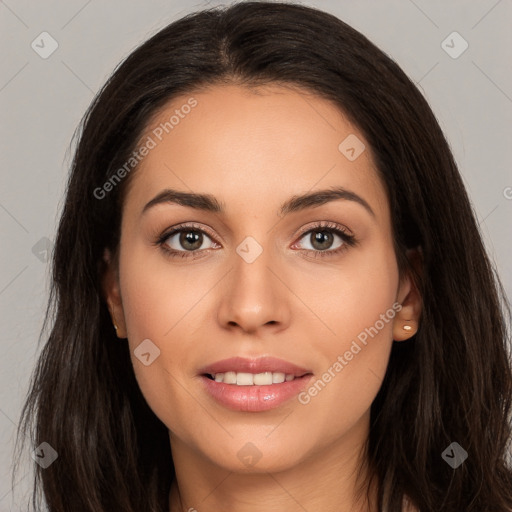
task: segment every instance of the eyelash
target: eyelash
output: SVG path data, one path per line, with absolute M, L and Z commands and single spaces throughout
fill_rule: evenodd
M 355 236 L 350 234 L 343 228 L 337 224 L 325 221 L 321 221 L 300 234 L 299 240 L 309 233 L 317 231 L 327 232 L 336 234 L 342 239 L 343 243 L 340 247 L 334 250 L 327 250 L 323 251 L 307 249 L 300 249 L 298 251 L 313 252 L 315 258 L 319 257 L 323 258 L 328 257 L 333 257 L 339 255 L 350 247 L 355 246 L 358 242 Z M 170 237 L 177 233 L 190 231 L 194 232 L 197 231 L 202 233 L 213 239 L 214 237 L 208 232 L 198 225 L 193 224 L 181 224 L 176 226 L 160 235 L 154 243 L 162 249 L 167 257 L 172 258 L 191 258 L 195 259 L 202 256 L 197 256 L 200 252 L 209 250 L 209 249 L 190 251 L 177 251 L 168 247 L 166 243 Z

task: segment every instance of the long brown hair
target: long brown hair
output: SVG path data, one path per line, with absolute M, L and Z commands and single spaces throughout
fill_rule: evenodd
M 127 345 L 117 341 L 101 291 L 102 257 L 105 247 L 115 252 L 119 242 L 123 193 L 136 169 L 101 200 L 93 193 L 127 161 L 151 116 L 173 97 L 208 85 L 230 83 L 252 86 L 275 83 L 292 84 L 333 102 L 360 129 L 370 145 L 390 200 L 397 260 L 402 273 L 408 266 L 406 249 L 421 246 L 423 265 L 418 281 L 423 301 L 421 328 L 409 342 L 394 345 L 384 382 L 371 408 L 371 430 L 366 449 L 379 490 L 379 511 L 400 512 L 404 494 L 423 512 L 504 512 L 512 509 L 512 471 L 506 454 L 511 438 L 512 369 L 507 343 L 510 312 L 502 287 L 484 249 L 477 223 L 449 146 L 427 101 L 396 63 L 361 34 L 331 14 L 301 5 L 271 2 L 249 2 L 195 12 L 172 23 L 141 45 L 118 67 L 92 103 L 81 124 L 53 255 L 52 286 L 42 337 L 46 340 L 31 381 L 31 388 L 22 411 L 18 439 L 29 436 L 33 448 L 46 441 L 58 451 L 59 458 L 46 470 L 36 466 L 32 506 L 38 511 L 43 497 L 50 512 L 166 511 L 174 470 L 166 427 L 148 407 L 135 380 Z M 466 461 L 454 470 L 441 455 L 455 441 L 469 453 Z

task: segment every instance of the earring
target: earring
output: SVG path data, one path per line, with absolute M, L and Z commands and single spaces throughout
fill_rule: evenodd
M 115 320 L 114 310 L 109 300 L 110 311 L 112 316 L 113 324 L 114 328 L 115 328 L 117 334 L 118 327 Z
M 407 331 L 411 331 L 412 330 L 412 326 L 408 325 L 404 325 L 403 328 L 403 330 Z

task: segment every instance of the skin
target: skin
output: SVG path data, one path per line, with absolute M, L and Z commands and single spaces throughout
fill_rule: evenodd
M 384 378 L 393 341 L 405 341 L 416 332 L 421 306 L 419 293 L 408 275 L 400 277 L 393 247 L 389 201 L 374 165 L 369 144 L 333 103 L 300 90 L 274 85 L 256 89 L 225 84 L 173 99 L 150 123 L 145 135 L 193 96 L 199 103 L 143 160 L 134 174 L 124 202 L 118 268 L 107 250 L 105 258 L 110 266 L 104 278 L 104 289 L 120 339 L 127 337 L 136 378 L 150 407 L 167 427 L 177 476 L 170 493 L 170 510 L 243 512 L 299 510 L 337 512 L 376 510 L 374 488 L 369 506 L 356 500 L 357 468 L 363 460 L 361 452 L 369 434 L 370 407 Z M 228 410 L 203 391 L 197 371 L 204 365 L 232 356 L 276 356 L 311 370 L 314 382 L 346 352 L 358 335 L 376 322 L 396 301 L 403 307 L 306 406 L 294 398 L 274 410 L 254 413 Z M 193 222 L 208 229 L 197 258 L 169 258 L 155 241 L 158 236 L 182 222 Z M 371 206 L 374 216 L 357 202 L 342 199 L 279 217 L 280 204 L 298 194 L 340 186 L 357 194 Z M 225 214 L 206 212 L 171 203 L 157 205 L 141 216 L 144 205 L 165 188 L 213 195 L 225 205 Z M 313 253 L 337 250 L 343 240 L 336 235 L 319 247 L 312 242 L 316 221 L 327 221 L 346 227 L 359 242 L 334 255 L 314 258 Z M 250 264 L 238 255 L 235 248 L 249 235 L 263 247 L 263 253 Z M 147 338 L 160 349 L 160 356 L 145 367 L 132 352 Z M 350 134 L 355 134 L 367 148 L 352 162 L 337 147 Z M 256 446 L 262 458 L 249 467 L 236 454 L 249 442 Z M 185 252 L 177 234 L 166 240 L 169 247 Z M 413 327 L 409 332 L 402 329 L 405 322 Z

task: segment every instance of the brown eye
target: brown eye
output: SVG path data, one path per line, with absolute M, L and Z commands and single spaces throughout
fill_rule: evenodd
M 324 257 L 335 256 L 340 254 L 351 246 L 355 246 L 357 241 L 354 235 L 350 234 L 340 225 L 328 222 L 324 222 L 315 226 L 302 234 L 299 240 L 305 240 L 306 243 L 302 242 L 294 244 L 294 248 L 298 245 L 301 250 L 311 254 L 315 257 Z
M 344 245 L 345 241 L 341 235 L 335 233 L 331 230 L 322 228 L 323 229 L 317 229 L 311 230 L 304 234 L 301 239 L 305 239 L 310 245 L 310 247 L 302 247 L 304 250 L 325 251 L 332 249 L 333 251 Z M 334 248 L 333 246 L 337 237 L 339 240 Z
M 334 238 L 334 234 L 332 232 L 324 231 L 316 231 L 311 233 L 310 238 L 311 245 L 318 250 L 325 250 L 330 249 L 333 243 Z
M 166 236 L 165 242 L 172 251 L 185 251 L 190 252 L 209 248 L 202 245 L 210 237 L 200 230 L 188 228 L 182 228 Z

